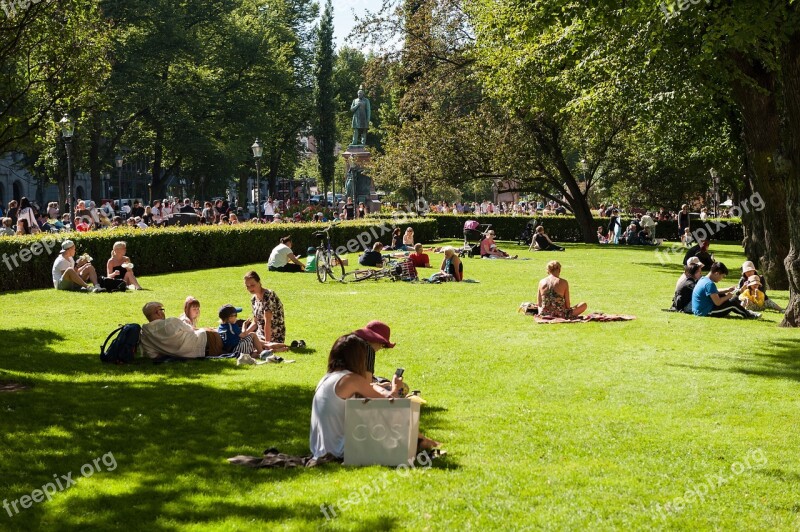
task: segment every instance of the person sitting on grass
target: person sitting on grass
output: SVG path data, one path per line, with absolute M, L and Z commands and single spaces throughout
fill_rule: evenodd
M 415 241 L 414 240 L 414 231 L 412 227 L 408 227 L 403 235 L 402 243 L 406 251 L 414 248 Z
M 599 226 L 597 230 L 597 235 L 598 243 L 601 244 L 607 244 L 608 240 L 605 235 L 603 231 L 603 227 Z
M 766 284 L 764 277 L 758 273 L 753 262 L 751 261 L 745 261 L 742 266 L 742 275 L 739 280 L 738 287 L 741 290 L 750 279 L 753 276 L 757 276 L 760 284 L 759 291 L 763 293 L 764 297 L 763 308 L 759 309 L 746 307 L 750 310 L 762 310 L 766 309 L 773 310 L 783 313 L 785 311 L 767 295 L 765 286 Z
M 385 248 L 381 242 L 375 242 L 372 247 L 372 250 L 365 251 L 362 255 L 360 255 L 358 260 L 360 265 L 372 267 L 381 267 L 383 263 L 383 258 L 380 252 Z
M 52 267 L 52 276 L 54 287 L 58 290 L 85 291 L 89 291 L 89 286 L 86 282 L 91 282 L 94 286 L 91 291 L 96 292 L 105 291 L 98 284 L 98 277 L 89 257 L 85 255 L 79 258 L 77 263 L 74 258 L 76 251 L 75 243 L 71 240 L 64 240 L 61 246 L 61 250 Z
M 143 306 L 142 311 L 148 322 L 141 327 L 140 344 L 146 357 L 155 359 L 164 356 L 171 356 L 181 358 L 201 358 L 208 355 L 213 356 L 222 354 L 223 345 L 219 333 L 210 329 L 196 329 L 178 318 L 166 318 L 164 306 L 159 302 L 148 302 Z
M 578 316 L 587 309 L 587 304 L 582 302 L 575 306 L 570 306 L 570 302 L 569 283 L 564 279 L 560 278 L 561 268 L 561 264 L 557 261 L 550 261 L 547 265 L 547 270 L 548 276 L 540 281 L 538 286 L 537 297 L 538 315 L 542 317 L 549 317 L 570 319 Z
M 445 256 L 440 267 L 440 271 L 432 275 L 429 279 L 430 282 L 441 282 L 454 281 L 459 282 L 463 280 L 463 263 L 460 259 L 452 246 L 445 246 L 442 250 Z
M 429 256 L 423 252 L 423 245 L 418 243 L 414 245 L 414 253 L 409 254 L 409 258 L 413 263 L 416 268 L 425 268 L 430 267 L 430 263 Z
M 537 251 L 565 251 L 565 248 L 554 244 L 550 238 L 545 232 L 542 225 L 536 227 L 529 251 L 532 247 Z
M 133 272 L 133 265 L 130 261 L 129 257 L 125 256 L 126 250 L 126 242 L 122 241 L 114 242 L 112 249 L 111 257 L 107 262 L 107 278 L 120 279 L 124 281 L 126 286 L 133 286 L 135 290 L 143 290 Z
M 512 256 L 497 247 L 494 239 L 496 235 L 493 230 L 488 230 L 485 234 L 483 239 L 480 244 L 480 255 L 482 258 L 499 259 L 516 259 L 517 255 Z
M 687 262 L 686 266 L 699 265 L 702 270 L 703 265 L 697 257 L 691 257 Z M 686 278 L 686 274 L 684 269 L 684 271 L 681 275 L 676 283 L 675 291 L 677 291 L 679 286 Z
M 312 246 L 307 247 L 307 255 L 306 259 L 305 272 L 310 272 L 312 273 L 317 271 L 316 258 L 316 249 Z
M 268 260 L 268 270 L 282 272 L 303 272 L 305 267 L 301 261 L 292 253 L 292 239 L 290 234 L 280 239 L 280 244 L 273 249 Z
M 373 387 L 367 376 L 367 343 L 355 334 L 347 334 L 337 339 L 332 348 L 328 359 L 327 372 L 317 385 L 312 404 L 309 441 L 311 453 L 317 459 L 329 454 L 341 459 L 344 455 L 345 429 L 345 401 L 350 398 L 359 397 L 371 399 L 395 398 L 402 387 L 402 378 L 394 374 L 390 390 Z M 439 442 L 426 438 L 421 434 L 418 434 L 418 449 L 432 449 L 439 446 Z
M 728 268 L 721 262 L 714 262 L 711 266 L 709 274 L 699 279 L 693 291 L 692 302 L 692 309 L 695 316 L 725 317 L 732 313 L 746 319 L 755 319 L 760 318 L 761 314 L 747 310 L 740 305 L 737 298 L 739 294 L 736 285 L 722 291 L 718 290 L 716 284 L 728 274 Z
M 389 325 L 376 320 L 372 320 L 364 327 L 352 332 L 367 343 L 366 379 L 375 387 L 379 387 L 384 390 L 389 389 L 390 381 L 379 382 L 374 376 L 376 352 L 384 348 L 394 348 L 396 344 L 389 341 L 391 333 Z
M 200 312 L 200 302 L 192 296 L 188 296 L 185 301 L 184 306 L 184 311 L 179 318 L 180 320 L 198 330 L 198 323 Z
M 702 276 L 702 264 L 696 263 L 685 266 L 683 275 L 677 286 L 673 299 L 671 310 L 685 313 L 692 314 L 692 295 L 698 279 Z
M 220 321 L 217 331 L 220 335 L 225 353 L 238 353 L 237 365 L 250 365 L 257 364 L 253 356 L 263 357 L 270 362 L 279 362 L 283 359 L 276 356 L 269 350 L 265 350 L 263 345 L 256 333 L 257 326 L 256 322 L 250 322 L 244 330 L 237 322 L 238 314 L 243 309 L 227 304 L 221 307 L 218 314 Z
M 714 256 L 708 252 L 710 242 L 707 238 L 700 243 L 694 245 L 687 250 L 683 260 L 683 264 L 686 265 L 691 257 L 697 257 L 708 272 L 714 262 Z

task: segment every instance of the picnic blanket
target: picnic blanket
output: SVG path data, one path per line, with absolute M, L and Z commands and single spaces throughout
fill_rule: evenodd
M 570 319 L 554 317 L 534 316 L 534 322 L 542 324 L 575 323 L 584 323 L 592 321 L 604 322 L 619 321 L 627 321 L 635 319 L 636 317 L 632 315 L 621 315 L 613 314 L 594 313 L 584 316 L 580 316 Z

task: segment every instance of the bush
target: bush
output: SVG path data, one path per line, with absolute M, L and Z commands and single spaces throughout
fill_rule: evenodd
M 105 274 L 105 264 L 109 257 L 114 242 L 124 240 L 138 276 L 169 272 L 232 266 L 267 261 L 271 251 L 282 236 L 292 235 L 294 252 L 300 257 L 305 256 L 306 248 L 319 244 L 312 234 L 328 225 L 315 223 L 289 224 L 245 224 L 230 226 L 206 226 L 174 227 L 143 230 L 123 228 L 83 233 L 76 232 L 0 238 L 0 292 L 4 291 L 52 287 L 52 266 L 64 238 L 76 242 L 77 254 L 89 253 L 94 259 L 94 265 L 100 275 Z M 386 244 L 390 243 L 393 224 L 388 221 L 364 220 L 347 222 L 338 225 L 331 231 L 332 243 L 336 248 L 349 245 L 351 252 L 360 251 L 363 245 L 371 245 L 376 238 Z M 416 240 L 429 243 L 437 238 L 436 220 L 418 217 L 396 220 L 403 228 L 410 226 L 414 228 Z
M 575 218 L 571 216 L 542 216 L 476 215 L 428 214 L 427 217 L 436 219 L 440 238 L 463 238 L 463 225 L 466 220 L 475 220 L 482 224 L 491 224 L 499 240 L 515 240 L 523 231 L 528 221 L 535 220 L 537 224 L 543 225 L 547 233 L 554 241 L 567 242 L 583 242 L 583 237 Z M 690 228 L 693 232 L 701 229 L 705 230 L 712 240 L 739 241 L 743 240 L 743 229 L 740 219 L 718 219 L 726 227 L 718 227 L 712 219 L 702 223 L 699 219 L 692 219 Z M 658 222 L 656 229 L 656 238 L 671 240 L 679 240 L 677 220 L 667 222 Z M 594 217 L 594 227 L 602 226 L 604 233 L 608 226 L 609 218 Z M 622 218 L 623 230 L 630 222 L 630 218 Z

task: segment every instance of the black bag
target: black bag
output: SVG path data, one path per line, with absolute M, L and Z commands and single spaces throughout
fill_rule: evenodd
M 127 286 L 124 280 L 116 278 L 102 277 L 100 279 L 100 286 L 108 292 L 123 292 L 127 290 Z
M 127 324 L 116 329 L 109 334 L 101 348 L 100 358 L 102 362 L 119 364 L 132 363 L 140 340 L 141 327 L 137 324 Z M 116 334 L 118 335 L 113 340 L 106 351 L 106 347 L 111 339 Z

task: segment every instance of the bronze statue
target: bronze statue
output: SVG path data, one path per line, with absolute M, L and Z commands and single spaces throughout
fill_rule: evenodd
M 358 89 L 358 98 L 352 101 L 350 110 L 353 114 L 352 123 L 353 133 L 353 137 L 351 145 L 366 145 L 366 139 L 371 113 L 370 101 L 365 97 L 363 88 Z

